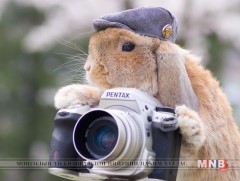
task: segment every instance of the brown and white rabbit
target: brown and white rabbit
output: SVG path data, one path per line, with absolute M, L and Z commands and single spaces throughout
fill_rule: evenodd
M 228 160 L 240 158 L 240 136 L 237 126 L 233 119 L 231 107 L 218 82 L 209 71 L 204 69 L 199 63 L 199 59 L 194 56 L 174 43 L 156 38 L 140 35 L 123 28 L 108 28 L 92 35 L 89 44 L 89 55 L 85 65 L 86 75 L 89 85 L 74 84 L 61 88 L 57 93 L 55 97 L 55 107 L 59 109 L 67 107 L 73 107 L 80 104 L 97 105 L 100 99 L 102 92 L 106 89 L 117 87 L 131 87 L 144 91 L 157 98 L 163 105 L 175 108 L 182 136 L 182 143 L 180 159 L 204 160 L 209 159 L 226 159 Z M 204 169 L 179 169 L 177 180 L 180 181 L 240 181 L 240 170 L 229 169 L 228 171 L 222 172 L 218 170 Z

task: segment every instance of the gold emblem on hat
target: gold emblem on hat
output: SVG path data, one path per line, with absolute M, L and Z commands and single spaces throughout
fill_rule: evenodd
M 172 35 L 173 31 L 172 26 L 169 24 L 168 24 L 164 26 L 162 30 L 162 36 L 167 39 L 168 38 Z

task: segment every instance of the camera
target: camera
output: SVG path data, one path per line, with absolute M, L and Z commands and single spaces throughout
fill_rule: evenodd
M 50 155 L 50 160 L 57 163 L 49 168 L 49 173 L 71 180 L 84 180 L 89 181 L 104 180 L 108 181 L 139 180 L 151 181 L 170 180 L 175 180 L 177 173 L 177 166 L 169 165 L 163 165 L 163 163 L 171 161 L 178 161 L 180 152 L 181 138 L 174 109 L 163 106 L 158 100 L 144 92 L 133 88 L 115 88 L 106 90 L 103 94 L 97 107 L 91 107 L 87 105 L 72 108 L 60 109 L 55 116 L 55 125 L 52 137 Z

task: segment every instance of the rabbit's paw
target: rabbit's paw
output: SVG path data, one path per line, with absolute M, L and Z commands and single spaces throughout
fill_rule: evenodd
M 97 88 L 88 85 L 74 84 L 73 85 L 69 85 L 60 89 L 56 94 L 54 99 L 55 107 L 58 109 L 70 107 L 74 107 L 78 105 L 89 105 L 94 106 L 98 105 L 101 95 L 101 91 Z
M 184 105 L 180 106 L 177 106 L 175 110 L 178 118 L 178 122 L 181 133 L 183 137 L 183 141 L 192 145 L 194 145 L 194 147 L 198 149 L 199 148 L 202 146 L 205 140 L 204 126 L 201 119 L 198 114 L 194 111 L 188 108 Z

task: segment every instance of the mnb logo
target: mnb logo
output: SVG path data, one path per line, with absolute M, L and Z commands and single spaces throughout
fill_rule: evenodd
M 228 169 L 227 161 L 225 160 L 198 160 L 198 168 L 207 168 L 214 169 L 219 168 L 221 172 L 222 171 L 227 171 Z

